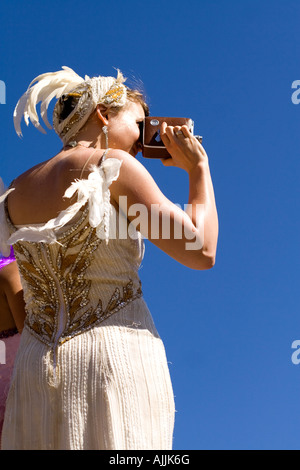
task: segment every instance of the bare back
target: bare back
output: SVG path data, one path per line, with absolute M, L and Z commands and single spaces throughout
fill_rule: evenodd
M 8 210 L 11 220 L 14 225 L 28 225 L 45 223 L 56 216 L 74 202 L 76 197 L 72 200 L 63 198 L 65 191 L 75 179 L 87 178 L 89 171 L 88 167 L 92 164 L 99 165 L 104 151 L 91 148 L 78 147 L 66 150 L 63 150 L 52 158 L 33 167 L 15 179 L 13 185 L 15 189 L 8 197 Z

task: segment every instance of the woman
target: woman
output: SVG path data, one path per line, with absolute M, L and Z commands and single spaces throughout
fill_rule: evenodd
M 214 265 L 217 241 L 218 221 L 207 156 L 202 146 L 186 127 L 174 128 L 162 125 L 161 136 L 172 157 L 163 162 L 167 166 L 177 166 L 187 171 L 190 179 L 189 212 L 184 212 L 163 195 L 143 165 L 134 158 L 139 151 L 140 124 L 148 113 L 148 108 L 139 92 L 128 89 L 120 72 L 117 77 L 81 77 L 65 66 L 62 71 L 41 75 L 32 82 L 15 109 L 15 127 L 19 135 L 22 116 L 42 131 L 35 106 L 41 100 L 41 116 L 48 127 L 47 107 L 54 95 L 57 99 L 53 115 L 53 126 L 63 143 L 63 148 L 56 156 L 35 166 L 14 180 L 10 188 L 3 196 L 2 212 L 7 223 L 2 232 L 2 246 L 13 244 L 23 285 L 27 314 L 8 399 L 3 429 L 2 444 L 5 449 L 171 449 L 174 420 L 174 400 L 164 347 L 143 297 L 138 271 L 144 253 L 143 236 L 181 263 L 193 269 L 208 269 Z M 153 217 L 160 222 L 165 217 L 170 217 L 170 237 L 163 237 L 160 225 L 154 236 L 145 229 L 151 226 Z M 136 208 L 142 208 L 143 218 L 136 218 Z M 194 249 L 187 249 L 186 244 L 195 241 Z M 206 209 L 198 217 L 197 210 L 199 206 Z M 178 227 L 185 231 L 182 237 L 178 237 Z M 204 232 L 199 225 L 200 216 Z
M 9 257 L 0 257 L 0 340 L 4 346 L 4 356 L 0 362 L 0 439 L 1 437 L 6 399 L 13 367 L 14 361 L 19 344 L 20 338 L 20 334 L 23 328 L 25 315 L 23 293 L 16 261 L 15 261 L 12 248 Z

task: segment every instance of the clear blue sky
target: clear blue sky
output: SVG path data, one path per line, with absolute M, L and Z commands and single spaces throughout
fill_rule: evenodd
M 220 231 L 216 266 L 210 271 L 193 271 L 179 265 L 146 241 L 146 253 L 140 273 L 145 297 L 166 348 L 176 399 L 175 449 L 300 449 L 300 365 L 293 364 L 291 343 L 300 338 L 299 248 L 300 106 L 292 103 L 292 82 L 300 79 L 300 0 L 188 0 L 184 1 L 90 0 L 83 2 L 58 0 L 2 1 L 0 9 L 0 79 L 6 83 L 6 105 L 0 105 L 1 152 L 0 173 L 6 184 L 18 174 L 39 161 L 47 159 L 59 150 L 60 142 L 53 131 L 44 136 L 30 126 L 21 141 L 14 133 L 12 115 L 15 104 L 31 80 L 40 73 L 59 70 L 63 65 L 71 66 L 80 75 L 111 75 L 119 67 L 128 78 L 142 81 L 149 100 L 152 115 L 185 116 L 194 118 L 196 133 L 203 135 L 205 148 L 209 156 L 220 222 Z M 184 205 L 188 197 L 187 175 L 182 171 L 139 157 L 154 177 L 162 190 L 176 203 Z

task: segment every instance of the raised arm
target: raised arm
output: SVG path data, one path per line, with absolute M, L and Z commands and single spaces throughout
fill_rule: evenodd
M 215 261 L 218 233 L 218 220 L 212 183 L 209 168 L 207 155 L 199 142 L 191 135 L 186 127 L 181 128 L 183 135 L 176 136 L 177 128 L 167 127 L 163 125 L 161 134 L 164 142 L 172 157 L 163 161 L 165 166 L 177 166 L 187 171 L 189 175 L 189 192 L 188 205 L 185 211 L 168 199 L 161 191 L 150 174 L 141 163 L 125 152 L 113 149 L 110 153 L 110 157 L 122 160 L 122 164 L 119 177 L 111 186 L 111 193 L 112 197 L 126 214 L 130 222 L 141 231 L 142 235 L 170 256 L 182 264 L 193 269 L 209 269 L 214 265 Z
M 175 166 L 181 168 L 187 172 L 189 176 L 189 197 L 187 209 L 186 211 L 194 224 L 198 227 L 203 230 L 204 237 L 202 253 L 211 261 L 213 266 L 215 262 L 218 237 L 218 217 L 212 180 L 210 172 L 208 157 L 203 147 L 200 143 L 189 131 L 187 126 L 177 127 L 167 127 L 165 122 L 162 127 L 162 131 L 161 135 L 165 145 L 172 157 L 162 161 L 165 166 Z M 202 207 L 203 209 L 199 215 L 199 219 L 197 221 L 197 207 Z

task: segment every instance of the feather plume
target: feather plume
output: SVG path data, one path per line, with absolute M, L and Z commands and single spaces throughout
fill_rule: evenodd
M 58 99 L 64 94 L 69 92 L 85 80 L 77 74 L 70 68 L 66 66 L 63 66 L 61 71 L 42 74 L 36 77 L 29 85 L 28 89 L 22 96 L 15 107 L 14 114 L 14 127 L 19 137 L 22 137 L 21 126 L 21 121 L 23 116 L 26 124 L 29 125 L 30 120 L 37 129 L 43 133 L 47 133 L 40 124 L 36 108 L 37 104 L 41 101 L 41 116 L 46 126 L 50 129 L 52 128 L 48 120 L 47 111 L 49 104 L 54 97 Z

